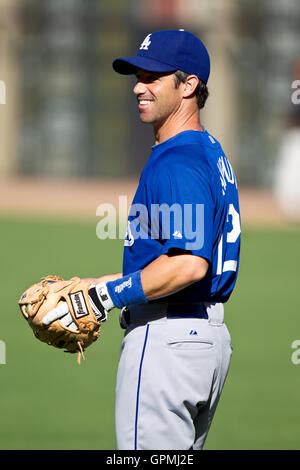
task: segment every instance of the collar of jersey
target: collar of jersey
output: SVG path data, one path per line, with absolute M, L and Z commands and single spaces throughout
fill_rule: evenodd
M 176 146 L 178 143 L 178 141 L 184 143 L 191 143 L 188 141 L 186 142 L 188 136 L 189 139 L 192 135 L 196 137 L 202 137 L 207 135 L 207 131 L 205 130 L 201 131 L 195 130 L 187 130 L 181 132 L 170 138 L 160 143 L 155 144 L 152 146 L 152 150 L 161 149 L 164 147 L 169 147 L 173 146 L 173 142 Z

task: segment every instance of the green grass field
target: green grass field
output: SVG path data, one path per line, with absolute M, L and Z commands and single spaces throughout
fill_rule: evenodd
M 94 225 L 69 222 L 42 221 L 1 218 L 1 308 L 0 339 L 6 343 L 6 364 L 0 364 L 0 449 L 115 449 L 114 426 L 114 385 L 122 332 L 119 328 L 116 310 L 103 327 L 103 339 L 87 350 L 86 359 L 79 368 L 76 357 L 47 346 L 37 341 L 19 313 L 17 302 L 22 290 L 45 274 L 56 273 L 66 277 L 75 275 L 94 276 L 121 270 L 122 243 L 118 241 L 101 241 L 97 239 Z M 291 343 L 300 337 L 299 281 L 300 251 L 300 231 L 292 228 L 290 231 L 246 230 L 243 237 L 241 269 L 235 293 L 226 307 L 226 320 L 232 335 L 234 351 L 231 368 L 220 404 L 206 444 L 206 449 L 300 449 L 300 408 L 299 403 L 300 367 L 291 363 Z

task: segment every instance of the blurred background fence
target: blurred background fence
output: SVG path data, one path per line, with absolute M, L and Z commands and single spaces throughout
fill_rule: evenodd
M 116 56 L 133 53 L 149 31 L 166 28 L 186 28 L 200 35 L 208 46 L 212 60 L 212 72 L 209 84 L 210 96 L 203 114 L 204 125 L 221 141 L 229 157 L 234 163 L 240 184 L 261 187 L 271 187 L 278 156 L 278 148 L 291 107 L 292 82 L 296 79 L 293 65 L 300 56 L 300 0 L 113 0 L 49 0 L 0 0 L 0 78 L 6 85 L 6 106 L 0 106 L 1 119 L 0 134 L 1 156 L 0 175 L 44 175 L 52 177 L 81 177 L 96 178 L 137 176 L 144 163 L 152 142 L 151 130 L 138 122 L 135 102 L 132 92 L 132 79 L 119 76 L 112 71 L 111 62 Z

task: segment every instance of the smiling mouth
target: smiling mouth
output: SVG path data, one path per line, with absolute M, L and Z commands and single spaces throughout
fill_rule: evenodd
M 139 105 L 143 106 L 148 105 L 153 101 L 151 100 L 139 100 Z

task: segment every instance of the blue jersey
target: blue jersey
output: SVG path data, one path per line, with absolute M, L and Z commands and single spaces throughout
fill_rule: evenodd
M 205 278 L 176 293 L 164 298 L 167 301 L 188 303 L 193 302 L 227 302 L 236 282 L 239 265 L 240 239 L 240 222 L 238 193 L 235 175 L 218 141 L 206 131 L 184 131 L 154 147 L 141 175 L 138 187 L 129 212 L 127 231 L 124 244 L 123 275 L 142 269 L 162 254 L 188 253 L 205 258 L 210 265 Z

